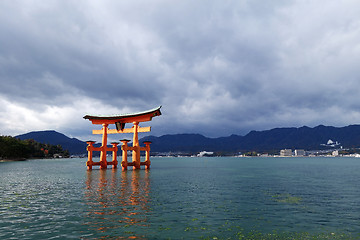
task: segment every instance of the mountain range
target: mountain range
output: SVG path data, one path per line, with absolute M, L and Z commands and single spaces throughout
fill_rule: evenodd
M 198 152 L 204 150 L 206 151 L 241 152 L 253 151 L 262 152 L 276 151 L 287 148 L 293 149 L 318 150 L 333 147 L 334 145 L 327 142 L 338 142 L 337 146 L 342 146 L 345 148 L 355 148 L 360 147 L 360 125 L 352 125 L 344 127 L 320 126 L 312 128 L 306 126 L 298 128 L 279 128 L 263 131 L 250 131 L 246 136 L 232 135 L 228 137 L 208 138 L 198 134 L 186 134 L 166 135 L 159 137 L 149 136 L 142 139 L 142 141 L 152 141 L 151 147 L 152 151 L 159 152 L 166 152 L 170 151 L 181 152 Z
M 48 130 L 44 131 L 35 131 L 20 135 L 14 137 L 21 139 L 21 140 L 32 139 L 38 142 L 46 144 L 57 145 L 61 145 L 64 150 L 68 150 L 70 154 L 82 154 L 86 153 L 86 146 L 87 146 L 86 142 L 84 142 L 75 138 L 70 138 L 63 134 L 55 131 L 53 130 Z
M 275 128 L 270 130 L 260 131 L 252 131 L 244 136 L 236 135 L 232 135 L 227 137 L 209 138 L 199 134 L 178 134 L 158 136 L 147 136 L 139 140 L 141 144 L 145 141 L 151 141 L 151 152 L 171 152 L 194 153 L 202 151 L 225 152 L 243 152 L 252 151 L 263 152 L 276 151 L 287 148 L 294 149 L 315 150 L 341 146 L 345 148 L 360 148 L 360 125 L 351 125 L 344 127 L 336 127 L 320 125 L 313 128 L 305 126 L 298 128 Z M 86 143 L 74 138 L 70 138 L 62 134 L 55 131 L 38 131 L 16 136 L 21 139 L 33 139 L 38 142 L 56 145 L 60 144 L 63 148 L 67 150 L 72 154 L 81 154 L 86 153 Z

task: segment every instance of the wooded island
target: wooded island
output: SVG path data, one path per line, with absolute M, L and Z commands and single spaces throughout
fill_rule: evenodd
M 55 145 L 39 143 L 34 140 L 30 139 L 26 140 L 22 140 L 9 136 L 0 136 L 0 160 L 23 160 L 33 158 L 42 158 L 65 157 L 69 157 L 70 155 L 68 151 L 63 149 L 61 145 Z

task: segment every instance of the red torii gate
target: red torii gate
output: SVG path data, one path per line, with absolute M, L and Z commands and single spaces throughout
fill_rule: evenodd
M 82 118 L 89 119 L 94 124 L 102 125 L 103 126 L 101 130 L 93 130 L 93 134 L 102 134 L 102 143 L 101 147 L 93 147 L 94 141 L 87 141 L 88 160 L 86 164 L 89 170 L 91 170 L 93 166 L 99 165 L 101 169 L 106 169 L 108 164 L 116 168 L 118 163 L 117 158 L 117 146 L 119 143 L 115 142 L 111 143 L 112 147 L 107 147 L 107 134 L 124 133 L 133 133 L 133 147 L 127 145 L 130 140 L 120 140 L 123 144 L 121 148 L 122 150 L 122 169 L 126 171 L 128 166 L 133 166 L 133 169 L 140 169 L 140 165 L 144 165 L 147 170 L 150 166 L 150 142 L 144 142 L 145 147 L 139 147 L 138 134 L 140 132 L 150 132 L 152 127 L 140 127 L 139 122 L 151 121 L 153 117 L 161 115 L 160 106 L 159 107 L 146 111 L 142 112 L 127 114 L 104 116 L 87 115 Z M 100 162 L 93 162 L 92 158 L 93 156 L 93 151 L 100 151 Z M 106 157 L 108 150 L 113 153 L 112 161 L 108 163 Z M 140 151 L 146 151 L 145 162 L 140 162 Z M 127 162 L 127 151 L 132 151 L 132 162 Z M 107 125 L 115 123 L 116 129 L 109 129 Z M 134 125 L 130 128 L 125 128 L 125 123 L 131 123 Z

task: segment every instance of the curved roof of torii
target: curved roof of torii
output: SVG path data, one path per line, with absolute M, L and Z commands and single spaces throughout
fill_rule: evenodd
M 87 119 L 88 119 L 94 124 L 101 124 L 105 123 L 110 124 L 121 123 L 142 122 L 147 121 L 151 121 L 153 117 L 162 115 L 160 110 L 161 106 L 159 106 L 159 107 L 145 111 L 141 112 L 134 113 L 130 113 L 115 115 L 87 115 L 82 118 Z

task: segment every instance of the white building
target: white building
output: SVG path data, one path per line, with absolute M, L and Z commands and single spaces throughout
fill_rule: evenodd
M 200 152 L 197 156 L 199 157 L 210 156 L 214 154 L 214 152 L 211 152 L 204 151 Z
M 292 156 L 292 150 L 290 149 L 284 149 L 280 151 L 280 156 L 287 157 L 288 156 Z
M 306 152 L 305 154 L 305 150 L 301 149 L 296 149 L 294 153 L 295 156 L 305 156 Z

